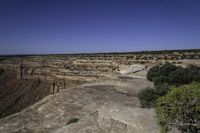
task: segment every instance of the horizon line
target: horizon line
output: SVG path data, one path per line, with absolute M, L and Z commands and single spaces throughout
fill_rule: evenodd
M 14 56 L 38 56 L 53 55 L 80 55 L 89 54 L 87 55 L 94 54 L 132 54 L 137 53 L 148 52 L 152 53 L 150 52 L 168 52 L 183 51 L 190 51 L 194 50 L 196 51 L 200 51 L 200 48 L 193 48 L 189 49 L 185 48 L 187 49 L 167 49 L 163 50 L 165 49 L 159 50 L 146 50 L 130 51 L 118 51 L 102 52 L 80 52 L 64 53 L 40 53 L 36 54 L 38 53 L 26 54 L 0 54 L 0 57 L 11 56 L 11 57 Z

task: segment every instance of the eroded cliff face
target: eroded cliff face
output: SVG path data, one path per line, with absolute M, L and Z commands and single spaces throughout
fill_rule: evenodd
M 98 80 L 89 82 L 83 85 L 69 89 L 65 89 L 53 95 L 50 95 L 33 105 L 18 113 L 2 119 L 0 121 L 0 132 L 14 132 L 37 133 L 49 132 L 52 133 L 159 133 L 159 128 L 155 120 L 155 114 L 153 109 L 146 109 L 140 108 L 140 104 L 137 95 L 138 91 L 148 86 L 152 86 L 152 83 L 145 79 L 139 78 L 134 78 L 133 75 L 123 75 L 128 77 L 124 78 L 117 74 L 113 74 L 111 79 L 109 76 Z
M 58 93 L 62 89 L 64 89 L 72 87 L 77 86 L 86 82 L 98 79 L 98 78 L 105 77 L 108 72 L 112 72 L 117 71 L 118 67 L 117 65 L 109 61 L 91 60 L 81 59 L 74 57 L 53 57 L 39 56 L 37 57 L 28 57 L 22 58 L 20 57 L 6 58 L 0 62 L 0 80 L 1 84 L 0 88 L 1 92 L 0 97 L 0 102 L 1 106 L 0 113 L 0 117 L 4 117 L 17 112 L 33 104 L 46 96 L 50 94 Z
M 146 80 L 146 74 L 148 69 L 153 66 L 168 61 L 181 65 L 196 64 L 200 66 L 199 53 L 195 54 L 195 60 L 184 60 L 179 52 L 165 55 L 159 54 L 154 55 L 132 54 L 98 54 L 64 55 L 35 56 L 0 58 L 0 106 L 0 117 L 5 117 L 0 120 L 0 132 L 32 132 L 36 133 L 40 132 L 73 133 L 154 133 L 159 132 L 159 128 L 156 123 L 154 110 L 140 108 L 140 104 L 136 94 L 144 88 L 153 86 L 152 83 Z M 188 53 L 186 57 L 192 55 L 192 53 Z
M 102 77 L 106 77 L 110 73 L 116 73 L 121 71 L 123 74 L 123 69 L 129 66 L 137 64 L 143 64 L 145 68 L 139 67 L 143 69 L 148 68 L 154 65 L 163 63 L 167 61 L 181 64 L 181 63 L 185 61 L 184 59 L 191 57 L 194 57 L 194 59 L 199 59 L 200 53 L 189 52 L 185 53 L 179 52 L 181 53 L 173 52 L 175 53 L 163 54 L 131 54 L 89 54 L 67 55 L 60 55 L 38 56 L 15 57 L 9 58 L 0 58 L 0 68 L 16 70 L 17 74 L 17 79 L 39 79 L 42 81 L 48 82 L 52 85 L 51 89 L 51 93 L 57 92 L 60 88 L 61 89 L 76 85 L 79 85 L 88 81 L 95 80 Z M 136 69 L 135 67 L 130 70 Z
M 84 83 L 88 81 L 94 80 L 100 77 L 104 77 L 105 76 L 107 72 L 111 72 L 116 71 L 120 68 L 114 63 L 110 61 L 102 60 L 104 61 L 98 60 L 93 60 L 89 59 L 87 60 L 83 59 L 79 60 L 79 58 L 74 57 L 68 58 L 70 57 L 28 57 L 26 58 L 13 58 L 5 60 L 0 63 L 0 67 L 6 69 L 11 69 L 16 71 L 17 73 L 17 78 L 20 79 L 40 79 L 41 81 L 45 81 L 51 83 L 52 85 L 51 89 L 51 93 L 57 92 L 60 89 L 64 89 L 64 88 Z
M 0 106 L 1 104 L 0 111 L 0 118 L 7 116 L 14 113 L 18 112 L 27 107 L 35 103 L 43 98 L 48 95 L 49 95 L 50 92 L 49 92 L 51 85 L 48 83 L 44 81 L 40 81 L 39 79 L 17 79 L 17 72 L 13 70 L 9 69 L 5 70 L 4 71 L 4 72 L 0 74 Z

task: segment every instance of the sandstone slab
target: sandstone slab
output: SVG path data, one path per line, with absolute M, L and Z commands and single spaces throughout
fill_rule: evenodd
M 111 79 L 103 79 L 99 80 L 77 87 L 69 89 L 63 90 L 56 94 L 48 96 L 35 104 L 20 112 L 7 117 L 0 120 L 0 132 L 5 133 L 17 132 L 20 133 L 41 133 L 45 132 L 60 133 L 156 133 L 160 130 L 156 123 L 153 109 L 144 109 L 140 108 L 140 104 L 137 96 L 137 92 L 142 89 L 148 86 L 152 86 L 152 83 L 144 79 L 121 79 L 117 77 Z

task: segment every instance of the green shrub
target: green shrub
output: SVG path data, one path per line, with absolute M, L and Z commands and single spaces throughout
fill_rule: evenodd
M 177 67 L 179 69 L 176 69 L 176 70 L 169 73 L 168 78 L 168 83 L 172 85 L 177 85 L 177 86 L 190 83 L 192 82 L 192 78 L 190 79 L 188 75 L 189 74 L 189 70 L 185 68 Z
M 200 82 L 200 67 L 192 65 L 186 68 L 181 68 L 183 67 L 172 65 L 174 64 L 167 63 L 161 66 L 159 65 L 151 68 L 147 75 L 147 78 L 153 82 L 155 86 L 155 89 L 152 89 L 148 88 L 139 92 L 138 96 L 140 100 L 142 107 L 151 107 L 153 106 L 156 99 L 166 94 L 169 90 L 170 86 L 178 86 L 190 83 L 193 81 L 197 81 Z
M 169 90 L 169 86 L 167 84 L 163 84 L 163 85 L 156 86 L 156 88 L 155 89 L 147 87 L 146 89 L 142 90 L 138 93 L 138 97 L 140 101 L 141 107 L 146 108 L 154 107 L 155 101 L 156 101 L 158 97 L 165 95 L 168 91 Z
M 153 78 L 153 82 L 155 86 L 161 86 L 163 84 L 169 83 L 169 78 L 166 76 L 161 75 L 157 77 L 155 77 Z
M 159 65 L 153 67 L 148 71 L 147 75 L 147 79 L 150 81 L 153 81 L 153 77 L 154 78 L 159 76 L 159 67 L 160 69 Z
M 200 83 L 196 82 L 194 82 L 188 85 L 177 87 L 175 87 L 164 96 L 160 97 L 156 102 L 156 109 L 158 120 L 162 127 L 161 132 L 166 133 L 169 129 L 174 127 L 179 129 L 184 133 L 184 132 L 191 133 L 195 133 L 200 132 Z
M 156 93 L 158 97 L 163 96 L 168 92 L 170 87 L 169 86 L 168 84 L 161 84 L 163 85 L 159 85 L 155 86 L 156 92 Z
M 148 108 L 153 107 L 155 102 L 157 98 L 156 90 L 148 87 L 146 89 L 142 90 L 138 93 L 138 97 L 140 101 L 141 106 L 144 108 L 144 107 Z
M 161 76 L 166 77 L 168 76 L 170 72 L 174 71 L 178 68 L 176 66 L 170 63 L 165 63 L 165 64 L 160 66 L 158 65 L 151 68 L 147 74 L 147 79 L 151 81 L 155 80 L 154 79 L 154 78 L 159 77 Z
M 173 85 L 177 86 L 187 84 L 193 82 L 191 81 L 196 81 L 200 82 L 200 67 L 192 65 L 186 68 L 181 68 L 183 67 L 172 65 L 174 64 L 167 63 L 165 64 L 160 66 L 158 65 L 154 67 L 151 68 L 147 74 L 147 79 L 154 82 L 154 85 L 161 85 L 165 83 L 170 84 L 168 85 Z
M 161 132 L 167 132 L 168 129 L 175 127 L 179 129 L 183 132 L 191 133 L 195 133 L 200 132 L 200 82 L 200 67 L 192 65 L 186 68 L 184 68 L 168 63 L 162 65 L 158 65 L 150 69 L 147 75 L 147 79 L 154 82 L 155 89 L 148 88 L 138 93 L 138 96 L 140 100 L 142 107 L 151 107 L 156 105 L 156 109 L 159 122 L 161 124 L 162 128 Z M 191 85 L 180 86 L 185 84 L 189 84 Z M 198 82 L 191 83 L 192 81 L 196 81 Z M 173 85 L 175 87 L 169 87 Z
M 192 80 L 200 82 L 200 67 L 194 65 L 190 65 L 187 69 L 188 69 L 188 76 L 190 79 L 190 81 L 194 81 Z

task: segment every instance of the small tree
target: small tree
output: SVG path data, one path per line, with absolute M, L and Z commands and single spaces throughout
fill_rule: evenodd
M 156 108 L 157 116 L 158 120 L 162 127 L 161 132 L 166 133 L 169 129 L 174 127 L 179 129 L 184 133 L 195 133 L 200 132 L 200 83 L 196 82 L 194 82 L 188 85 L 177 87 L 175 87 L 164 96 L 160 97 L 156 102 Z
M 153 107 L 156 100 L 158 96 L 157 95 L 156 90 L 148 87 L 146 89 L 142 90 L 138 93 L 138 97 L 140 101 L 141 106 L 144 108 L 144 107 L 148 108 Z
M 147 74 L 147 79 L 151 81 L 153 81 L 155 77 L 156 78 L 161 76 L 164 77 L 168 77 L 169 73 L 176 70 L 178 68 L 176 66 L 172 64 L 167 62 L 168 63 L 164 63 L 166 64 L 160 66 L 158 65 L 151 68 Z
M 147 75 L 147 79 L 150 81 L 153 81 L 153 77 L 154 78 L 159 76 L 159 67 L 160 69 L 159 65 L 153 67 L 148 71 Z

